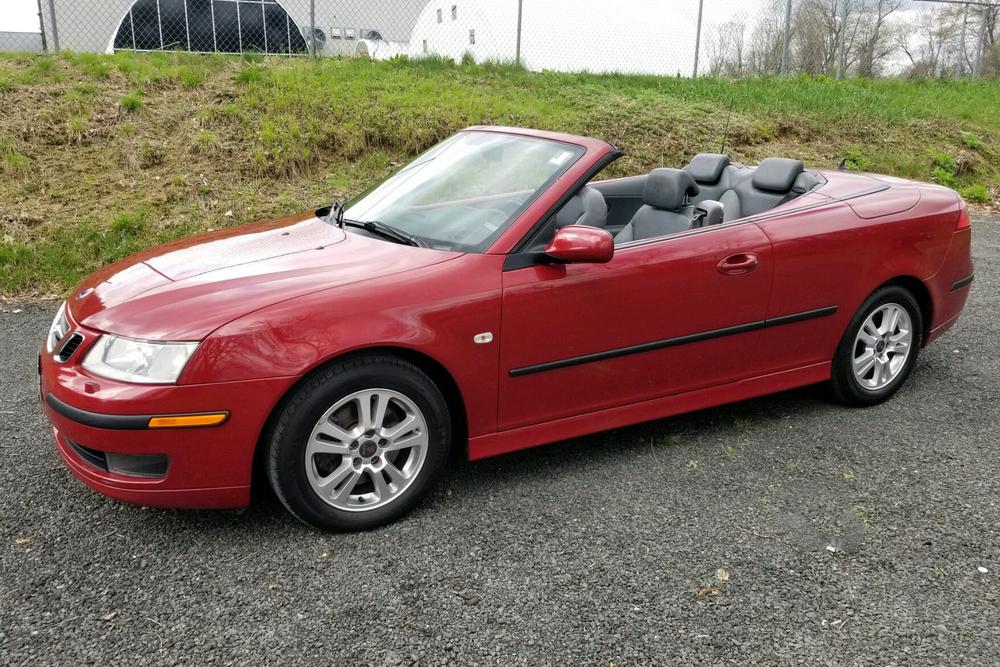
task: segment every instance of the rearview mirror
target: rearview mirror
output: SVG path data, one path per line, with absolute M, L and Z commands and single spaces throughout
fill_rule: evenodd
M 610 261 L 614 254 L 614 240 L 607 231 L 593 227 L 574 225 L 569 225 L 559 229 L 545 250 L 546 255 L 561 262 L 570 263 L 605 263 Z

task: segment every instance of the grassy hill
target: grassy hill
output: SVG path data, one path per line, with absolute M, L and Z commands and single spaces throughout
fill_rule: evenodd
M 419 151 L 463 127 L 483 123 L 529 126 L 596 136 L 619 145 L 627 154 L 612 167 L 614 175 L 641 173 L 657 166 L 681 165 L 696 152 L 719 150 L 731 106 L 728 151 L 737 159 L 753 162 L 769 155 L 797 156 L 814 166 L 834 166 L 846 157 L 850 167 L 945 183 L 984 203 L 1000 194 L 1000 83 L 968 81 L 838 81 L 818 79 L 723 81 L 613 75 L 530 73 L 505 65 L 454 64 L 437 61 L 377 63 L 368 61 L 246 58 L 162 53 L 147 54 L 31 56 L 0 54 L 0 295 L 61 294 L 89 271 L 146 246 L 194 232 L 312 208 L 360 190 Z

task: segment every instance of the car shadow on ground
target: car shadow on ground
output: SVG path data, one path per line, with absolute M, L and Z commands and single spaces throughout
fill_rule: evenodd
M 435 492 L 416 513 L 448 511 L 448 506 L 471 499 L 479 490 L 517 483 L 522 479 L 539 475 L 555 479 L 567 475 L 585 475 L 621 458 L 660 455 L 668 447 L 681 456 L 695 458 L 717 453 L 711 444 L 734 441 L 749 427 L 763 427 L 793 417 L 808 423 L 810 416 L 824 411 L 845 409 L 832 402 L 822 384 L 580 437 L 474 462 L 467 461 L 463 450 L 454 451 Z M 162 524 L 172 530 L 217 531 L 224 528 L 244 535 L 272 531 L 285 532 L 291 527 L 307 532 L 313 530 L 294 520 L 273 493 L 263 476 L 255 475 L 251 506 L 239 511 L 145 510 L 129 506 L 126 511 L 143 511 L 146 524 Z

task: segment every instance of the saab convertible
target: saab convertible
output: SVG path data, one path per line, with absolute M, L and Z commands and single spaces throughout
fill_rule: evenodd
M 913 369 L 919 351 L 956 323 L 973 279 L 970 220 L 959 196 L 943 187 L 848 171 L 807 169 L 799 159 L 767 158 L 754 167 L 734 163 L 724 154 L 698 154 L 684 169 L 658 168 L 645 175 L 597 181 L 598 174 L 621 154 L 601 140 L 523 129 L 478 127 L 451 136 L 351 202 L 272 222 L 205 234 L 150 250 L 109 266 L 86 279 L 59 309 L 39 356 L 41 395 L 62 460 L 85 485 L 120 500 L 159 507 L 230 508 L 247 505 L 256 470 L 296 518 L 334 531 L 369 528 L 399 518 L 426 496 L 455 446 L 472 460 L 825 381 L 837 399 L 852 406 L 870 406 L 896 393 Z

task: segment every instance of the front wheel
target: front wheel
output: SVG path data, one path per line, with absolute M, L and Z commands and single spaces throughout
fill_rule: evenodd
M 839 345 L 833 362 L 831 388 L 837 399 L 849 405 L 861 406 L 874 405 L 887 399 L 895 393 L 910 374 L 915 364 L 922 341 L 923 322 L 920 308 L 910 291 L 898 286 L 888 286 L 879 289 L 868 298 L 853 318 Z
M 419 368 L 401 359 L 380 354 L 338 362 L 317 373 L 292 394 L 277 421 L 268 447 L 267 472 L 271 485 L 282 503 L 299 519 L 318 528 L 334 530 L 361 530 L 391 522 L 411 510 L 428 493 L 446 461 L 452 437 L 448 407 L 438 388 Z

